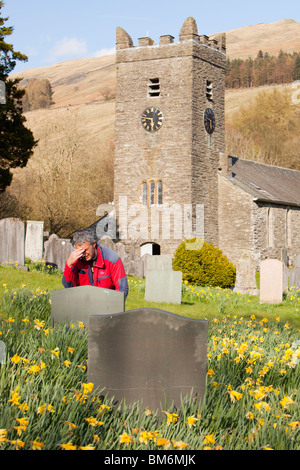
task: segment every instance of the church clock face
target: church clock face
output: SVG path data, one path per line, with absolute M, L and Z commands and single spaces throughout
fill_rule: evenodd
M 144 129 L 148 132 L 152 133 L 158 131 L 162 126 L 164 121 L 164 117 L 163 113 L 161 109 L 157 107 L 152 106 L 147 108 L 146 108 L 142 114 L 141 118 L 141 122 Z
M 207 108 L 204 113 L 204 125 L 207 132 L 207 133 L 211 135 L 214 132 L 215 128 L 215 116 L 213 111 L 211 108 Z

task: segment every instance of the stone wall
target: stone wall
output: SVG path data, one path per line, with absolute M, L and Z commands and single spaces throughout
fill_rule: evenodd
M 257 271 L 259 271 L 261 261 L 268 258 L 282 260 L 283 252 L 287 252 L 288 262 L 290 265 L 294 263 L 295 258 L 300 251 L 300 208 L 290 206 L 290 207 L 271 204 L 256 203 L 251 195 L 236 186 L 224 177 L 224 173 L 219 173 L 219 228 L 220 232 L 219 243 L 219 247 L 228 258 L 231 261 L 236 265 L 245 252 L 249 254 L 255 262 Z M 289 216 L 289 222 L 286 220 Z M 271 216 L 272 220 L 268 221 Z
M 236 265 L 241 257 L 245 252 L 249 253 L 252 257 L 255 256 L 253 241 L 253 204 L 252 197 L 234 185 L 223 176 L 219 174 L 219 228 L 220 232 L 219 247 L 228 258 L 232 262 Z

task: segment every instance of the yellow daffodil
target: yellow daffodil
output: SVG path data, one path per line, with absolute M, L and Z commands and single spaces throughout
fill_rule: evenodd
M 171 443 L 168 439 L 162 438 L 158 438 L 156 442 L 157 446 L 161 447 L 162 445 L 166 451 L 169 447 L 170 447 Z
M 119 441 L 120 439 L 120 443 L 125 443 L 123 444 L 129 445 L 132 441 L 133 443 L 134 437 L 129 435 L 125 432 L 120 436 Z
M 199 419 L 194 417 L 194 415 L 187 418 L 187 420 L 188 425 L 191 429 L 192 426 L 195 426 L 195 422 L 199 420 Z
M 63 421 L 67 424 L 68 424 L 70 431 L 72 429 L 76 429 L 77 427 L 78 426 L 68 421 Z
M 83 391 L 84 394 L 91 393 L 94 387 L 94 385 L 91 381 L 90 383 L 82 383 Z
M 33 441 L 32 444 L 32 450 L 42 450 L 44 446 L 44 443 L 43 442 L 39 442 L 39 437 Z
M 150 431 L 142 431 L 139 437 L 139 442 L 142 443 L 147 444 L 148 442 L 148 440 L 156 440 L 156 434 Z
M 103 422 L 99 421 L 97 421 L 97 419 L 93 417 L 89 417 L 91 418 L 85 418 L 85 419 L 88 423 L 89 425 L 95 427 L 93 426 L 99 425 L 100 425 L 100 426 L 104 424 Z
M 64 450 L 77 450 L 77 446 L 72 444 L 73 443 L 69 442 L 65 444 L 60 444 L 61 448 Z
M 181 441 L 178 441 L 172 440 L 172 443 L 175 448 L 179 448 L 181 450 L 189 446 L 189 445 Z
M 91 444 L 90 444 L 86 446 L 82 446 L 81 445 L 80 450 L 95 450 L 95 447 Z
M 11 403 L 11 406 L 19 405 L 19 401 L 21 397 L 18 392 L 18 391 L 20 387 L 18 385 L 15 390 L 11 390 L 11 394 L 12 396 L 10 400 L 7 401 Z
M 12 445 L 16 445 L 15 446 L 18 451 L 19 448 L 23 448 L 25 444 L 26 443 L 18 439 L 16 440 L 14 440 L 10 441 L 11 446 Z
M 167 424 L 169 425 L 173 423 L 176 423 L 178 420 L 178 414 L 173 413 L 169 413 L 164 411 L 162 412 L 165 413 L 167 417 Z
M 53 349 L 55 350 L 51 350 L 52 355 L 51 358 L 55 357 L 54 356 L 58 357 L 60 352 L 58 348 Z
M 289 407 L 290 405 L 295 404 L 297 403 L 293 401 L 290 397 L 284 396 L 284 397 L 280 402 L 281 405 L 284 409 Z
M 204 444 L 213 444 L 215 442 L 214 435 L 213 433 L 209 435 L 206 435 L 204 440 Z
M 228 392 L 230 396 L 231 401 L 232 401 L 234 404 L 235 400 L 240 400 L 242 397 L 242 393 L 237 392 L 232 390 L 228 390 L 230 391 Z

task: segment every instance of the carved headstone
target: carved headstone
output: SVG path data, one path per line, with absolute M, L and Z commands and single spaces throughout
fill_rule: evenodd
M 254 259 L 249 253 L 245 252 L 237 262 L 236 265 L 236 281 L 234 291 L 241 293 L 250 293 L 250 295 L 257 295 L 258 293 L 255 276 L 256 272 L 256 264 Z
M 142 402 L 144 407 L 148 407 L 154 411 L 162 407 L 167 407 L 172 404 L 179 407 L 183 398 L 193 396 L 199 400 L 203 398 L 205 390 L 207 355 L 208 323 L 206 320 L 198 320 L 182 317 L 166 311 L 147 308 L 132 310 L 117 314 L 96 316 L 92 314 L 89 318 L 88 363 L 88 380 L 109 396 L 120 402 L 124 400 L 127 405 L 138 401 Z
M 283 267 L 283 263 L 276 259 L 267 259 L 262 261 L 260 267 L 260 301 L 264 303 L 279 303 L 282 301 L 284 286 L 283 273 L 284 275 Z
M 124 293 L 117 291 L 88 285 L 56 290 L 51 291 L 51 320 L 52 326 L 56 323 L 72 322 L 81 321 L 86 326 L 88 326 L 89 318 L 90 315 L 98 315 L 124 312 L 125 306 Z

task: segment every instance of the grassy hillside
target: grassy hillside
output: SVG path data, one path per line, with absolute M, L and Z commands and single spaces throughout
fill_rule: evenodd
M 58 138 L 66 131 L 69 142 L 73 134 L 72 125 L 77 137 L 76 143 L 77 155 L 88 154 L 89 161 L 85 166 L 92 165 L 93 160 L 100 161 L 100 152 L 103 160 L 109 148 L 113 154 L 112 145 L 114 138 L 115 99 L 116 77 L 115 55 L 100 57 L 68 61 L 45 67 L 25 70 L 22 74 L 24 87 L 32 79 L 42 80 L 46 79 L 50 82 L 52 94 L 52 102 L 49 108 L 30 111 L 26 112 L 27 125 L 33 132 L 36 138 L 40 139 L 40 145 L 47 157 L 53 159 L 56 151 Z M 229 58 L 255 56 L 260 49 L 278 55 L 279 51 L 300 51 L 300 23 L 290 20 L 283 20 L 275 23 L 250 26 L 227 32 L 227 54 Z M 32 181 L 35 167 L 41 168 L 42 150 L 38 148 L 25 169 L 16 169 L 10 191 L 14 195 L 19 199 L 24 199 L 24 190 Z M 233 113 L 252 99 L 265 87 L 230 90 L 226 90 L 225 101 L 226 122 L 228 123 Z M 99 194 L 93 196 L 93 210 L 99 203 Z M 291 89 L 291 84 L 279 88 Z M 31 214 L 32 217 L 39 217 L 39 214 Z M 65 130 L 68 122 L 70 128 Z M 69 143 L 69 159 L 71 149 Z

